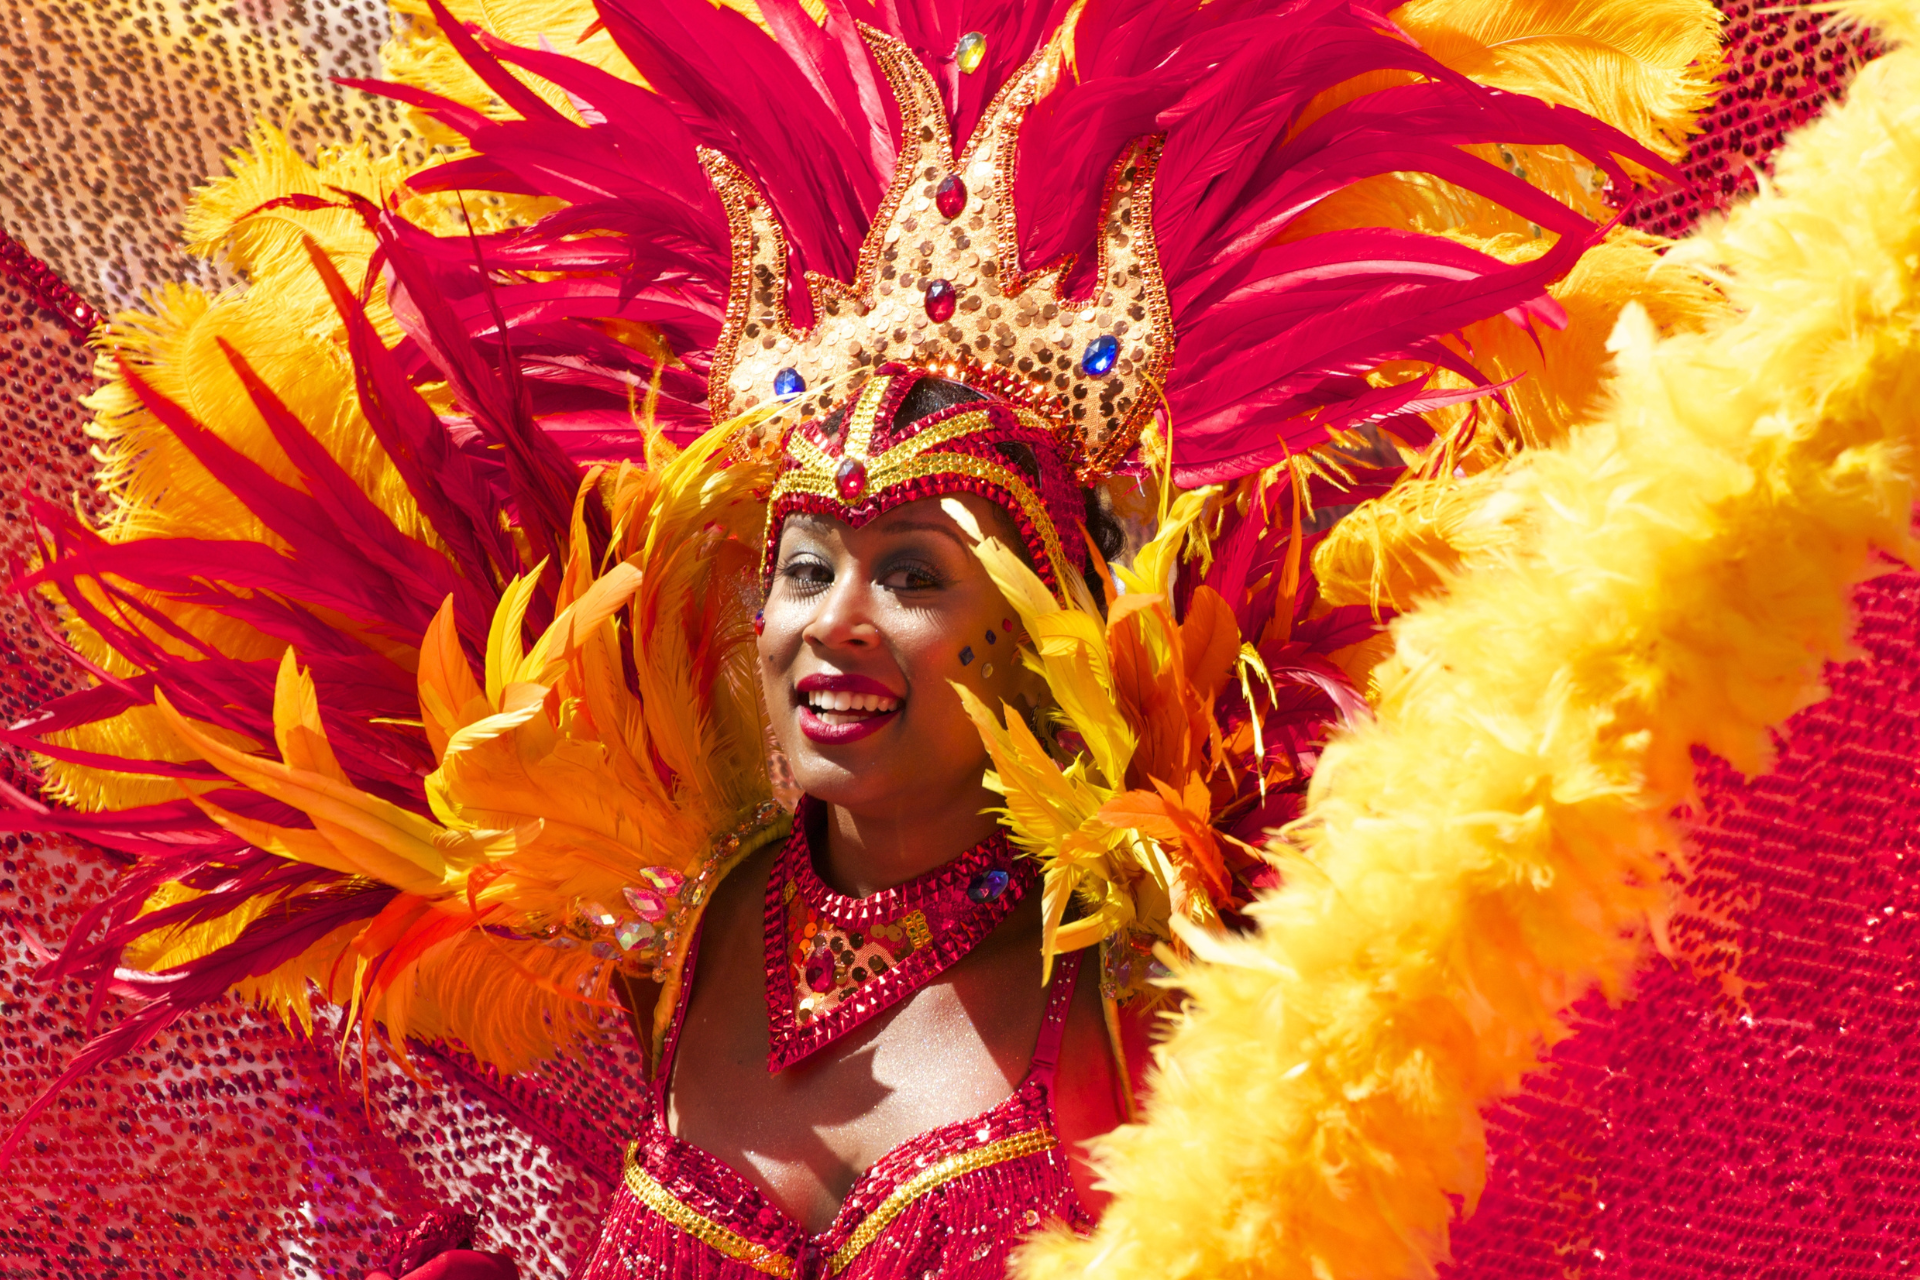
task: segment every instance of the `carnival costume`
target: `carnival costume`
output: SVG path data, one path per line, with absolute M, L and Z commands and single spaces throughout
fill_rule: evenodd
M 1513 1087 L 1588 989 L 1617 993 L 1664 932 L 1695 743 L 1749 765 L 1844 641 L 1844 589 L 1905 537 L 1914 426 L 1914 54 L 1891 54 L 1771 194 L 1686 254 L 1614 223 L 1636 187 L 1661 179 L 1708 84 L 1713 11 L 1679 5 L 1640 78 L 1494 52 L 1582 14 L 1420 3 L 1386 15 L 1356 0 L 724 8 L 603 2 L 539 13 L 540 39 L 511 43 L 431 3 L 369 90 L 405 101 L 446 154 L 427 164 L 345 150 L 290 174 L 267 133 L 195 214 L 253 278 L 244 300 L 175 291 L 109 325 L 98 431 L 114 512 L 99 526 L 50 505 L 35 586 L 58 597 L 67 648 L 93 681 L 9 732 L 39 753 L 51 805 L 17 797 L 14 826 L 72 832 L 138 859 L 47 969 L 148 1001 L 73 1059 L 70 1081 L 230 990 L 307 1026 L 317 997 L 406 1061 L 409 1042 L 451 1041 L 504 1072 L 596 1048 L 621 994 L 652 983 L 650 1120 L 584 1275 L 996 1275 L 1028 1237 L 1027 1275 L 1417 1274 L 1482 1176 L 1481 1105 Z M 1006 836 L 875 900 L 843 900 L 813 877 L 806 827 L 777 797 L 752 661 L 756 602 L 787 514 L 824 513 L 856 526 L 901 503 L 969 492 L 1007 512 L 1018 546 L 973 531 L 1009 614 L 961 659 L 1025 663 L 1052 694 L 1032 719 L 959 691 L 990 755 Z M 1042 896 L 1048 1017 L 1028 1080 L 980 1120 L 920 1136 L 866 1171 L 829 1232 L 813 1237 L 665 1125 L 665 1091 L 706 901 L 740 860 L 777 845 L 765 933 L 772 1071 L 800 1060 L 940 973 L 1030 891 Z M 1048 1109 L 1061 1020 L 1075 981 L 1097 981 L 1111 1015 L 1163 999 L 1170 966 L 1184 992 L 1144 1119 L 1102 1144 L 1116 1201 L 1097 1225 L 1074 1198 Z M 1816 222 L 1822 158 L 1892 150 L 1851 255 L 1780 265 L 1772 228 Z M 1743 374 L 1814 351 L 1781 387 Z M 1608 335 L 1621 372 L 1599 398 Z

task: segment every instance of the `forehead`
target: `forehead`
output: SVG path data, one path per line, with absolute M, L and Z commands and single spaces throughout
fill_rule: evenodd
M 1006 538 L 1015 537 L 1012 520 L 996 503 L 973 494 L 962 493 L 944 499 L 938 496 L 916 499 L 888 509 L 856 528 L 836 517 L 822 513 L 798 512 L 788 514 L 782 526 L 782 538 L 791 532 L 848 543 L 920 536 L 947 536 L 966 548 L 972 541 L 943 506 L 943 501 L 960 501 L 987 532 Z

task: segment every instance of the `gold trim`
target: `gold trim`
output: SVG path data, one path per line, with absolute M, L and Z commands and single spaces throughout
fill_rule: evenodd
M 1059 1142 L 1051 1130 L 1043 1126 L 945 1157 L 896 1188 L 853 1232 L 845 1243 L 826 1260 L 829 1275 L 842 1273 L 912 1203 L 937 1188 L 963 1176 L 1001 1163 L 1054 1149 Z M 628 1143 L 624 1163 L 625 1184 L 649 1210 L 725 1256 L 743 1262 L 765 1275 L 791 1280 L 795 1270 L 792 1258 L 748 1240 L 685 1206 L 639 1165 L 637 1141 Z
M 956 1153 L 934 1164 L 894 1190 L 855 1230 L 844 1245 L 829 1256 L 828 1273 L 836 1275 L 845 1270 L 911 1203 L 936 1188 L 964 1175 L 999 1163 L 1052 1149 L 1058 1144 L 1050 1129 L 1040 1128 L 1019 1133 L 978 1148 Z
M 887 454 L 878 461 L 867 459 L 871 467 L 863 499 L 909 481 L 930 477 L 963 475 L 996 484 L 1015 498 L 1034 527 L 1039 531 L 1046 556 L 1058 580 L 1060 596 L 1065 599 L 1077 572 L 1066 557 L 1053 522 L 1026 479 L 1010 468 L 970 454 L 926 453 L 895 464 Z M 769 498 L 769 511 L 782 499 L 792 494 L 812 495 L 843 503 L 833 479 L 809 468 L 796 468 L 779 476 Z
M 746 1239 L 699 1214 L 682 1203 L 641 1167 L 637 1159 L 638 1142 L 629 1142 L 626 1152 L 624 1174 L 627 1187 L 651 1211 L 725 1256 L 745 1263 L 763 1274 L 788 1280 L 794 1275 L 794 1263 L 789 1257 Z

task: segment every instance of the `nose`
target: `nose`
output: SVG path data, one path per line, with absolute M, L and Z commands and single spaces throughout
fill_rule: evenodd
M 881 635 L 873 617 L 873 592 L 864 574 L 844 573 L 839 575 L 821 600 L 819 608 L 801 635 L 810 646 L 828 649 L 860 649 L 878 645 Z

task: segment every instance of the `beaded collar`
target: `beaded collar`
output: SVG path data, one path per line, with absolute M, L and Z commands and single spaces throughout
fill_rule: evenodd
M 765 913 L 766 994 L 769 1023 L 769 1072 L 783 1071 L 920 989 L 961 958 L 1005 920 L 1040 879 L 1033 860 L 1020 857 L 999 831 L 952 861 L 903 884 L 857 900 L 835 892 L 817 876 L 806 832 L 819 813 L 815 802 L 804 798 L 789 837 L 769 875 Z

